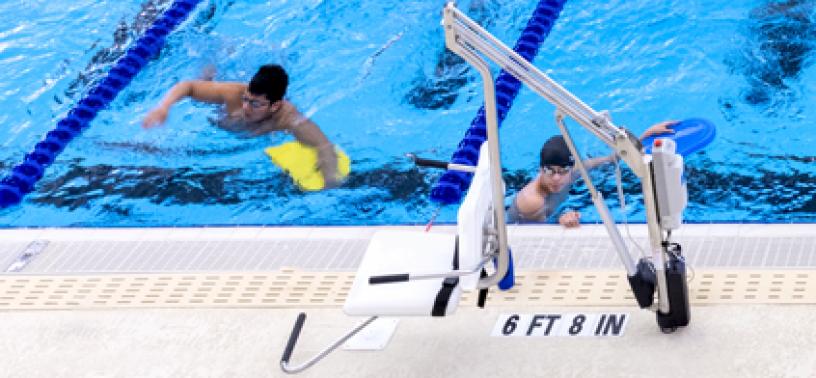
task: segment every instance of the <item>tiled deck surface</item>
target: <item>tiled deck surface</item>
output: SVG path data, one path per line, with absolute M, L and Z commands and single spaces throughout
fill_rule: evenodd
M 239 377 L 283 376 L 277 364 L 296 314 L 304 309 L 310 316 L 292 362 L 300 362 L 328 344 L 359 320 L 342 315 L 340 305 L 374 228 L 316 228 L 70 229 L 0 230 L 0 270 L 17 270 L 0 275 L 0 290 L 5 304 L 0 329 L 0 369 L 6 376 L 234 376 Z M 338 351 L 302 375 L 312 377 L 344 377 L 605 376 L 713 377 L 732 376 L 816 376 L 815 329 L 809 325 L 816 306 L 816 286 L 811 272 L 816 266 L 816 225 L 687 225 L 676 235 L 693 270 L 691 283 L 692 319 L 690 326 L 666 336 L 656 326 L 653 313 L 640 309 L 628 298 L 622 269 L 601 226 L 585 225 L 576 231 L 547 226 L 512 227 L 509 233 L 521 284 L 512 292 L 492 295 L 486 310 L 475 309 L 467 296 L 455 315 L 446 319 L 404 318 L 386 350 L 377 352 Z M 622 338 L 498 338 L 489 336 L 500 313 L 563 313 L 576 311 L 629 313 L 632 317 Z M 645 228 L 634 224 L 629 228 L 634 239 L 645 245 Z M 452 232 L 452 227 L 436 227 L 433 232 Z

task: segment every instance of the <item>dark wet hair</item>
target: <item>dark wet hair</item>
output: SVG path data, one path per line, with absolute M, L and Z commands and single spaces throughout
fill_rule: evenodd
M 549 166 L 553 166 L 568 167 L 573 165 L 574 160 L 567 145 L 562 135 L 550 137 L 543 145 L 540 152 L 540 167 L 543 168 Z
M 276 102 L 282 99 L 285 94 L 288 84 L 288 76 L 284 69 L 279 65 L 275 64 L 268 64 L 260 67 L 249 83 L 248 91 L 255 95 L 264 95 L 272 103 Z

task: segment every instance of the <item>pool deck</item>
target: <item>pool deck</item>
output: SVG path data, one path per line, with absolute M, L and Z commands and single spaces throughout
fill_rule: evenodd
M 283 376 L 278 361 L 297 313 L 305 311 L 309 317 L 292 360 L 294 365 L 313 355 L 361 320 L 343 315 L 341 307 L 367 243 L 377 228 L 422 230 L 418 227 L 244 227 L 236 228 L 50 229 L 0 229 L 0 300 L 2 312 L 0 370 L 11 376 L 112 376 Z M 652 312 L 638 309 L 626 287 L 625 276 L 601 225 L 584 225 L 575 231 L 553 226 L 511 226 L 510 237 L 518 272 L 516 289 L 506 292 L 492 292 L 486 309 L 476 309 L 472 293 L 465 294 L 456 313 L 446 318 L 400 318 L 394 335 L 383 351 L 337 351 L 301 375 L 308 377 L 353 377 L 594 376 L 720 377 L 725 376 L 816 376 L 816 328 L 810 326 L 816 298 L 816 224 L 685 225 L 676 235 L 690 266 L 691 325 L 670 335 L 659 332 Z M 572 314 L 625 313 L 629 318 L 623 334 L 616 337 L 503 337 L 491 335 L 502 314 Z M 630 225 L 631 238 L 645 246 L 645 226 Z M 431 232 L 453 232 L 453 226 L 440 226 Z

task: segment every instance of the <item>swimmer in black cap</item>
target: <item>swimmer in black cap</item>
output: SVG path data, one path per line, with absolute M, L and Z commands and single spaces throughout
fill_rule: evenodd
M 580 177 L 580 173 L 572 168 L 574 164 L 573 158 L 562 136 L 558 135 L 548 139 L 542 147 L 540 154 L 540 170 L 538 175 L 518 192 L 508 210 L 508 222 L 544 222 L 554 215 L 561 204 L 567 199 L 571 184 Z M 652 126 L 641 135 L 641 140 L 651 135 L 675 132 L 671 128 L 677 121 L 665 121 Z M 569 228 L 579 226 L 580 213 L 573 211 L 566 211 L 558 217 L 559 224 Z M 585 168 L 589 170 L 614 160 L 614 156 L 594 158 L 583 161 Z

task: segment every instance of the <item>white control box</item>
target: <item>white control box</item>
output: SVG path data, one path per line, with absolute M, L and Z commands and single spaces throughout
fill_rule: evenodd
M 652 148 L 652 158 L 656 199 L 660 226 L 665 230 L 671 230 L 679 228 L 682 222 L 682 214 L 687 204 L 687 189 L 683 174 L 684 164 L 683 157 L 676 153 L 676 145 L 673 140 L 666 138 L 659 138 L 654 140 L 654 144 Z

